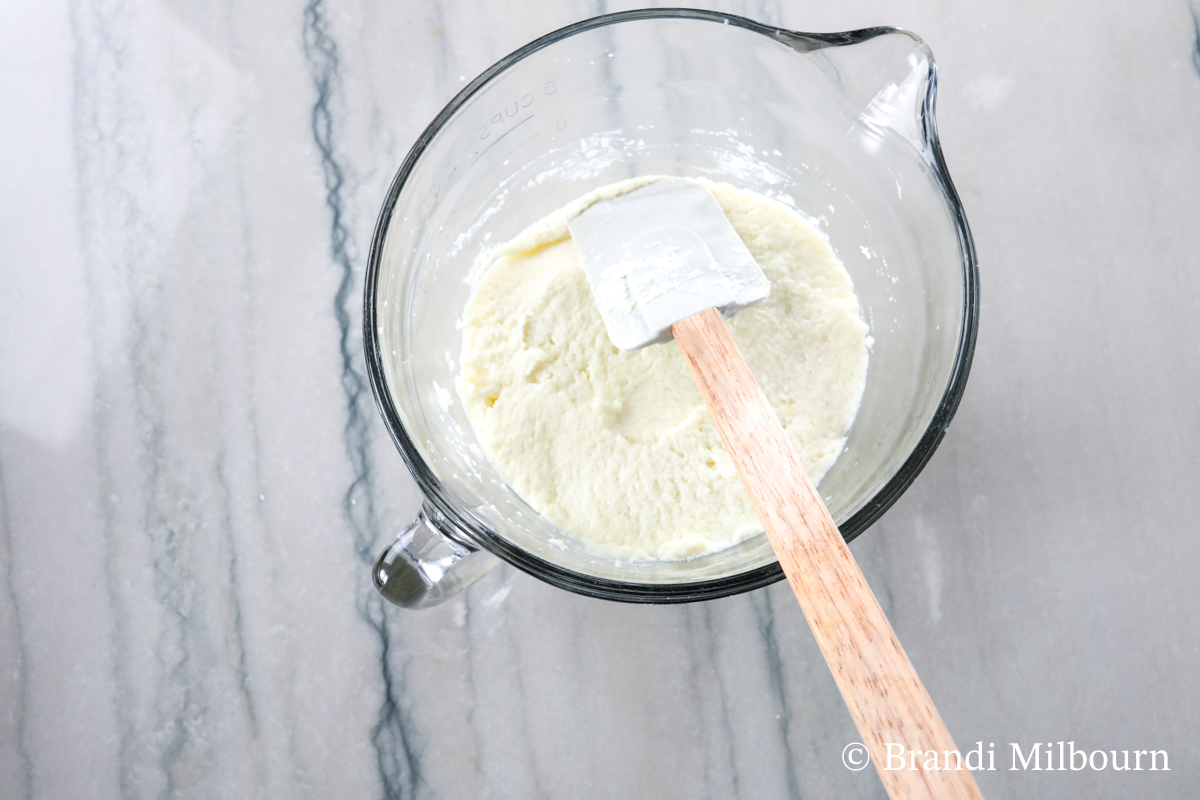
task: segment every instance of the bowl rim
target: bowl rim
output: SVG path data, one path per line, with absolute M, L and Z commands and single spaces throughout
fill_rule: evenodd
M 979 309 L 978 263 L 974 244 L 962 204 L 950 178 L 941 149 L 935 119 L 937 68 L 931 52 L 919 36 L 898 27 L 876 27 L 837 33 L 805 33 L 772 26 L 727 13 L 683 8 L 627 10 L 593 17 L 546 34 L 496 62 L 462 89 L 421 133 L 393 179 L 375 224 L 364 281 L 363 338 L 367 372 L 376 404 L 393 441 L 424 496 L 455 529 L 451 532 L 490 552 L 519 569 L 557 587 L 595 598 L 637 603 L 680 603 L 719 598 L 763 587 L 785 577 L 778 561 L 732 575 L 700 581 L 649 584 L 600 578 L 556 565 L 518 547 L 457 506 L 422 457 L 404 426 L 387 386 L 383 352 L 377 329 L 376 306 L 384 245 L 396 203 L 413 169 L 434 137 L 467 101 L 511 65 L 544 48 L 576 34 L 619 23 L 655 19 L 687 19 L 740 27 L 775 39 L 802 52 L 865 42 L 882 35 L 898 34 L 910 37 L 927 54 L 929 71 L 920 116 L 926 154 L 952 216 L 958 240 L 963 273 L 962 325 L 949 379 L 932 419 L 903 464 L 861 508 L 838 527 L 845 541 L 850 542 L 878 520 L 916 479 L 939 445 L 961 401 L 972 362 L 977 336 Z

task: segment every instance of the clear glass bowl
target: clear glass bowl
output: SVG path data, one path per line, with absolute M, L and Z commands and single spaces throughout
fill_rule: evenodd
M 416 606 L 438 601 L 486 570 L 479 547 L 553 585 L 595 597 L 638 602 L 682 602 L 719 597 L 767 585 L 783 575 L 764 535 L 723 551 L 679 562 L 631 562 L 598 555 L 536 513 L 510 489 L 484 457 L 454 389 L 461 344 L 458 322 L 470 291 L 465 279 L 478 254 L 595 187 L 645 173 L 705 177 L 745 187 L 794 204 L 824 231 L 852 277 L 874 343 L 862 403 L 842 455 L 818 487 L 847 541 L 869 527 L 909 486 L 941 440 L 964 389 L 975 341 L 978 309 L 976 258 L 966 219 L 942 159 L 934 121 L 936 71 L 931 53 L 918 36 L 888 27 L 833 34 L 797 34 L 721 13 L 692 10 L 644 10 L 601 16 L 549 34 L 505 58 L 469 84 L 423 132 L 392 183 L 377 224 L 365 282 L 364 337 L 371 383 L 384 421 L 428 502 L 417 523 L 425 551 L 441 532 L 461 555 L 429 565 L 409 541 L 402 559 L 385 553 L 375 579 L 381 588 L 400 566 L 419 572 Z

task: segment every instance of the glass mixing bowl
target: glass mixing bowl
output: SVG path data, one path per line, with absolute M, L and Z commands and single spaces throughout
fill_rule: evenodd
M 385 597 L 414 608 L 442 601 L 503 560 L 551 584 L 594 597 L 637 602 L 684 602 L 719 597 L 764 586 L 784 576 L 764 535 L 725 550 L 688 560 L 636 562 L 598 555 L 539 515 L 505 483 L 483 455 L 454 388 L 462 340 L 458 324 L 471 287 L 465 281 L 478 255 L 595 187 L 643 174 L 704 177 L 745 187 L 794 205 L 824 232 L 852 277 L 873 342 L 863 400 L 841 456 L 818 487 L 847 541 L 869 527 L 909 486 L 941 440 L 964 390 L 975 341 L 978 309 L 976 257 L 965 217 L 943 162 L 934 121 L 936 70 L 929 48 L 914 34 L 888 27 L 833 34 L 796 33 L 725 14 L 693 10 L 644 10 L 601 16 L 549 34 L 498 62 L 463 89 L 422 133 L 392 182 L 374 234 L 365 285 L 364 332 L 368 373 L 383 420 L 426 499 L 423 511 L 379 559 L 373 578 Z

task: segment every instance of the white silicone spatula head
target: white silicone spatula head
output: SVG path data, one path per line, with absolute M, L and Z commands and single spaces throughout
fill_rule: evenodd
M 768 297 L 770 283 L 729 222 L 714 196 L 703 185 L 683 179 L 663 178 L 626 193 L 594 203 L 568 223 L 611 342 L 623 350 L 632 350 L 671 338 L 671 325 L 705 309 L 717 308 L 727 317 Z

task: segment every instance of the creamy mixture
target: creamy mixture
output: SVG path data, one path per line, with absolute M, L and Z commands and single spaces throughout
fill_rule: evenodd
M 490 463 L 523 499 L 553 523 L 602 552 L 634 559 L 679 559 L 724 549 L 762 530 L 677 346 L 671 341 L 624 353 L 610 343 L 565 223 L 590 203 L 647 182 L 640 179 L 600 189 L 533 225 L 503 248 L 478 276 L 464 314 L 462 366 L 457 388 Z M 863 393 L 870 342 L 848 274 L 822 234 L 793 209 L 751 191 L 704 181 L 771 283 L 769 299 L 734 316 L 729 327 L 810 475 L 818 482 L 838 457 Z

